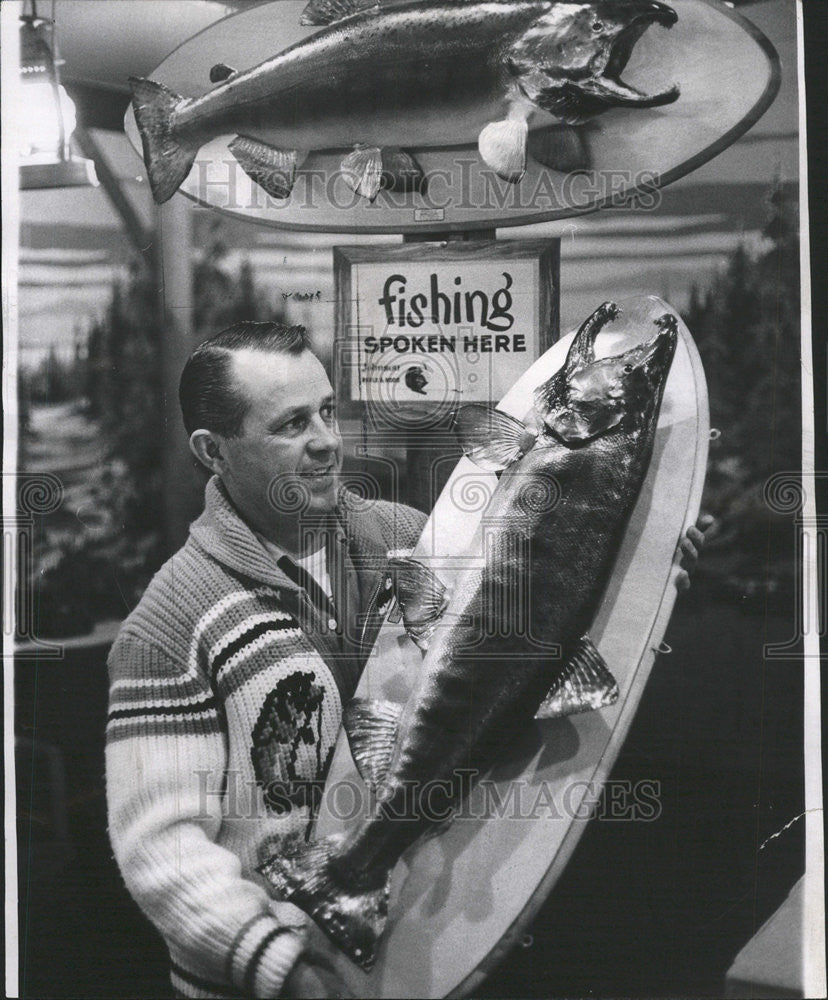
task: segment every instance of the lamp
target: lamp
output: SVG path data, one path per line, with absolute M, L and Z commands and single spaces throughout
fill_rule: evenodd
M 57 56 L 54 19 L 54 0 L 52 4 L 52 19 L 38 17 L 36 0 L 31 0 L 29 12 L 21 14 L 21 96 L 27 123 L 20 140 L 20 188 L 26 189 L 86 186 L 97 186 L 97 178 L 93 161 L 74 155 L 69 141 L 76 124 L 75 106 L 60 81 L 59 67 L 62 63 Z

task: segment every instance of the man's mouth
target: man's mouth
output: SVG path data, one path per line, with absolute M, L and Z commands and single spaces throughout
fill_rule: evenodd
M 334 463 L 302 471 L 300 474 L 303 479 L 318 480 L 323 480 L 333 475 L 336 471 L 336 467 Z

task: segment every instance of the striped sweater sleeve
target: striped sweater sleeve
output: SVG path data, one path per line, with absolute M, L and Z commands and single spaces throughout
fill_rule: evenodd
M 243 877 L 240 858 L 215 842 L 221 822 L 221 797 L 205 793 L 205 777 L 225 774 L 227 749 L 222 708 L 213 697 L 210 685 L 199 671 L 190 670 L 143 636 L 121 633 L 109 657 L 111 693 L 106 756 L 109 827 L 115 855 L 129 891 L 169 944 L 174 972 L 196 974 L 207 995 L 276 996 L 304 944 L 304 929 L 291 913 L 290 924 L 278 919 L 279 904 L 273 902 L 261 886 Z

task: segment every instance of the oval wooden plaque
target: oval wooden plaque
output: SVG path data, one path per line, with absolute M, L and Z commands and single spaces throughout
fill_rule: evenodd
M 465 136 L 460 144 L 413 149 L 430 182 L 427 194 L 381 192 L 373 204 L 352 193 L 340 175 L 340 163 L 348 149 L 311 152 L 288 199 L 273 199 L 249 180 L 226 147 L 233 135 L 222 136 L 203 146 L 181 192 L 199 203 L 256 222 L 289 229 L 347 232 L 395 233 L 465 231 L 517 225 L 569 217 L 644 196 L 699 167 L 733 142 L 753 125 L 773 101 L 779 86 L 779 59 L 770 41 L 750 22 L 717 0 L 670 0 L 680 19 L 670 31 L 652 26 L 637 44 L 624 79 L 651 92 L 678 81 L 682 96 L 672 105 L 648 110 L 612 109 L 581 129 L 590 157 L 590 168 L 582 173 L 561 174 L 530 159 L 525 177 L 516 186 L 500 180 L 481 163 L 474 138 Z M 209 90 L 210 67 L 221 62 L 243 71 L 257 65 L 316 30 L 298 24 L 306 0 L 278 0 L 217 21 L 175 49 L 150 76 L 184 96 L 197 97 Z M 137 151 L 141 145 L 131 108 L 124 124 Z

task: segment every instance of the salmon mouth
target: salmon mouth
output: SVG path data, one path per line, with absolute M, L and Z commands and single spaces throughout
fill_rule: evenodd
M 678 21 L 678 15 L 670 6 L 653 0 L 644 11 L 632 19 L 629 25 L 617 35 L 612 45 L 607 63 L 600 77 L 596 81 L 592 96 L 614 105 L 644 107 L 654 107 L 673 103 L 679 96 L 680 90 L 677 84 L 654 94 L 646 94 L 623 80 L 622 75 L 628 64 L 636 45 L 648 29 L 655 24 L 670 30 Z

